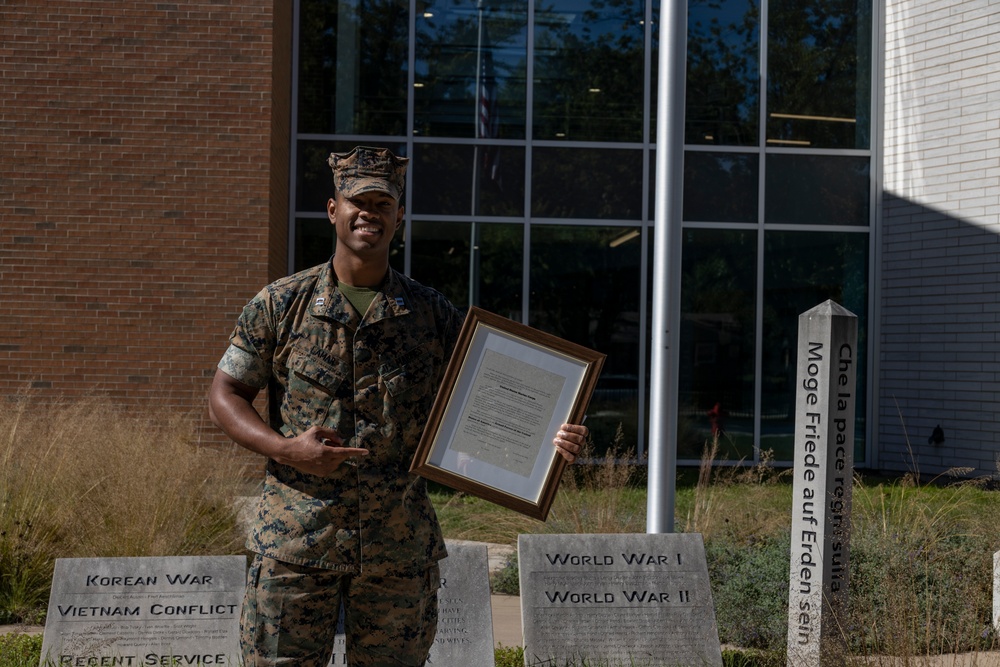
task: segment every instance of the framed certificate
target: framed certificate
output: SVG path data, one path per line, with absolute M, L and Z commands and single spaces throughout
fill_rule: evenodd
M 551 443 L 563 423 L 581 424 L 606 355 L 473 306 L 469 311 L 409 471 L 544 521 L 555 495 L 566 462 Z

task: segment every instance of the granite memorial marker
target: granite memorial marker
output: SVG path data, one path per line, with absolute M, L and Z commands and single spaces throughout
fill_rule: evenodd
M 437 634 L 427 663 L 428 667 L 464 667 L 494 664 L 493 630 L 489 580 L 488 551 L 486 545 L 459 543 L 447 541 L 448 556 L 440 562 L 441 584 L 438 593 L 439 616 Z M 331 666 L 342 667 L 347 666 L 345 636 L 341 617 Z
M 240 660 L 238 641 L 238 621 L 245 584 L 246 559 L 241 556 L 57 559 L 55 567 L 42 646 L 42 664 L 72 667 L 97 665 L 123 667 L 190 665 L 194 666 L 237 665 Z
M 561 665 L 570 660 L 616 665 L 721 666 L 722 660 L 702 536 L 694 533 L 680 534 L 626 534 L 520 535 L 518 545 L 522 615 L 527 665 Z
M 855 418 L 856 365 L 858 360 L 856 316 L 832 301 L 827 301 L 799 316 L 798 328 L 794 452 L 787 657 L 789 667 L 805 667 L 843 664 L 846 644 L 842 629 L 846 627 L 849 575 L 849 552 Z

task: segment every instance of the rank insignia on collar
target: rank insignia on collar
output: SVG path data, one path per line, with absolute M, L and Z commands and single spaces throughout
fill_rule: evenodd
M 405 303 L 403 298 L 398 296 L 394 298 L 396 303 L 398 307 L 404 307 Z
M 316 306 L 320 307 L 325 305 L 325 297 L 318 297 L 315 302 L 315 306 Z

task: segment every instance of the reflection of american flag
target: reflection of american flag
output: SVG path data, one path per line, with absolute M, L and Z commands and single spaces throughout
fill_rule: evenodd
M 483 48 L 481 62 L 480 82 L 478 98 L 478 123 L 477 132 L 478 138 L 495 139 L 499 137 L 499 118 L 497 98 L 497 85 L 492 56 L 492 50 L 488 48 Z M 499 168 L 499 146 L 485 146 L 482 154 L 483 158 L 482 168 L 484 173 L 500 187 L 501 183 Z M 483 32 L 483 44 L 487 44 L 485 26 Z

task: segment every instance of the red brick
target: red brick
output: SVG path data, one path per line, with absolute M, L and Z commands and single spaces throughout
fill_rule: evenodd
M 203 415 L 208 382 L 241 306 L 263 284 L 286 273 L 291 33 L 290 3 L 279 0 L 248 0 L 240 3 L 194 2 L 152 3 L 112 0 L 36 2 L 9 0 L 0 4 L 0 99 L 6 100 L 0 126 L 0 320 L 0 398 L 31 388 L 43 398 L 64 398 L 102 392 L 129 406 L 166 402 L 186 412 Z M 202 433 L 221 440 L 210 427 Z

